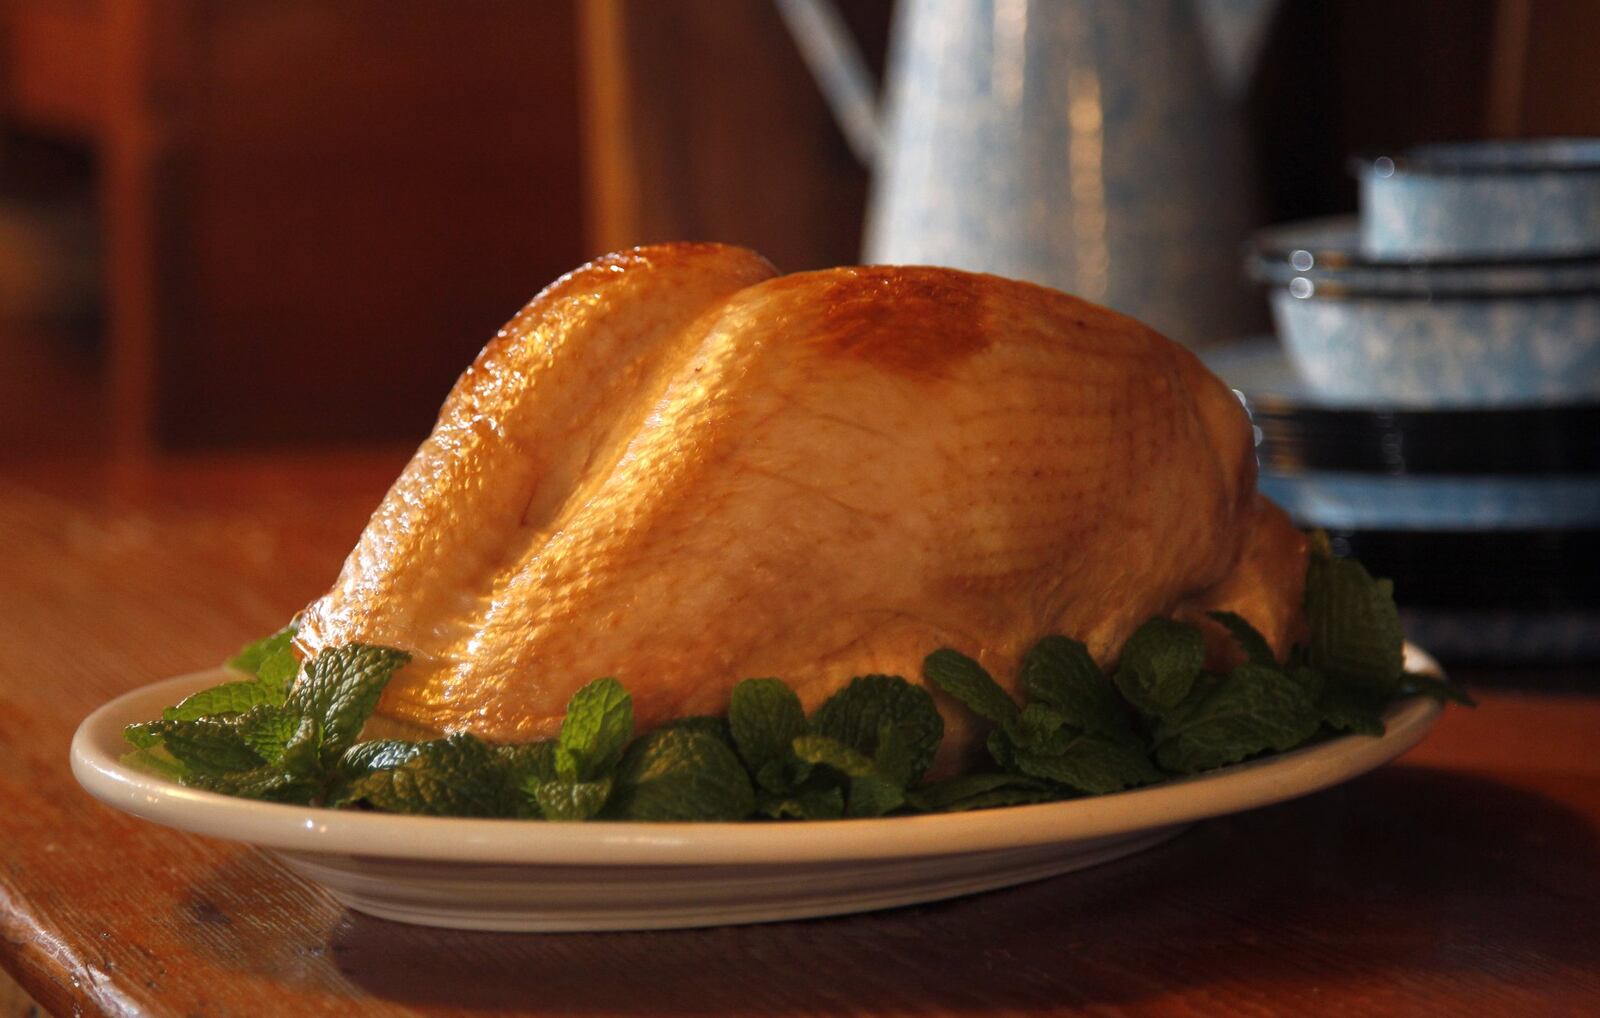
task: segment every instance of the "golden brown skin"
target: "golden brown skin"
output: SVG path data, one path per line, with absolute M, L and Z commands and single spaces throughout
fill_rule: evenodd
M 306 610 L 298 642 L 306 653 L 353 640 L 403 647 L 415 656 L 385 692 L 379 714 L 410 725 L 510 741 L 554 734 L 571 692 L 592 678 L 614 674 L 631 690 L 640 726 L 724 709 L 731 685 L 745 676 L 783 676 L 811 708 L 853 676 L 877 671 L 919 679 L 921 658 L 942 645 L 968 652 L 1008 683 L 1020 654 L 1046 633 L 1074 635 L 1104 662 L 1145 618 L 1225 608 L 1241 611 L 1282 651 L 1298 627 L 1306 542 L 1256 491 L 1250 428 L 1237 399 L 1186 351 L 1129 318 L 1047 288 L 937 268 L 842 268 L 780 277 L 753 252 L 711 245 L 663 245 L 606 257 L 555 282 L 502 331 L 456 385 L 433 431 L 380 506 L 332 590 Z M 959 712 L 947 711 L 946 768 L 971 739 Z

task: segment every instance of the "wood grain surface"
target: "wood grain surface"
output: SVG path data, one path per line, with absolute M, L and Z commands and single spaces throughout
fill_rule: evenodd
M 60 1015 L 682 1015 L 1361 1014 L 1575 1015 L 1600 1013 L 1600 697 L 1482 690 L 1479 711 L 1450 710 L 1432 737 L 1398 764 L 1316 796 L 1204 824 L 1161 848 L 1093 870 L 963 900 L 840 919 L 666 933 L 495 935 L 414 928 L 351 914 L 256 850 L 163 829 L 101 806 L 78 788 L 67 769 L 68 738 L 83 716 L 110 697 L 158 678 L 209 665 L 286 618 L 326 586 L 401 459 L 401 453 L 333 457 L 194 459 L 113 468 L 94 460 L 0 468 L 0 962 L 41 1005 Z

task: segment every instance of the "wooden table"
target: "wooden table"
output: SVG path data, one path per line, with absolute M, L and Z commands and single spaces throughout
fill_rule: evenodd
M 101 806 L 78 788 L 67 769 L 68 739 L 81 717 L 106 699 L 157 678 L 218 662 L 243 640 L 274 628 L 327 584 L 402 456 L 369 454 L 318 458 L 188 460 L 112 468 L 101 462 L 14 465 L 0 470 L 0 962 L 44 1007 L 62 1014 L 288 1015 L 569 1014 L 1441 1014 L 1600 1014 L 1600 697 L 1481 688 L 1479 711 L 1450 710 L 1430 740 L 1395 766 L 1302 800 L 1204 824 L 1161 848 L 1086 872 L 954 902 L 838 919 L 684 932 L 589 935 L 490 935 L 405 927 L 347 912 L 259 851 L 163 829 Z

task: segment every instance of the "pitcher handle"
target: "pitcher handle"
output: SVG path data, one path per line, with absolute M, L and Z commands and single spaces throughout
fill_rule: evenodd
M 880 148 L 880 120 L 876 86 L 861 51 L 832 0 L 775 0 L 777 8 L 853 152 L 869 168 L 873 166 Z

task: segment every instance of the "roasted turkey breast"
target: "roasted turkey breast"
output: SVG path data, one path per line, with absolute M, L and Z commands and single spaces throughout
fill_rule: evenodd
M 1227 608 L 1244 614 L 1281 653 L 1300 627 L 1306 541 L 1256 490 L 1250 426 L 1236 397 L 1188 352 L 1131 319 L 1049 288 L 936 267 L 850 267 L 780 276 L 756 253 L 722 245 L 670 244 L 605 256 L 552 283 L 498 334 L 454 387 L 433 430 L 380 505 L 332 589 L 304 612 L 297 643 L 306 654 L 353 640 L 401 647 L 415 656 L 386 689 L 378 714 L 412 729 L 473 732 L 496 741 L 553 735 L 572 691 L 595 677 L 615 675 L 630 689 L 641 728 L 683 715 L 721 712 L 739 678 L 780 676 L 812 707 L 855 675 L 884 672 L 919 680 L 922 657 L 940 646 L 967 652 L 1007 684 L 1022 653 L 1045 634 L 1076 636 L 1104 663 L 1145 618 Z M 957 714 L 946 710 L 945 770 L 972 739 Z

